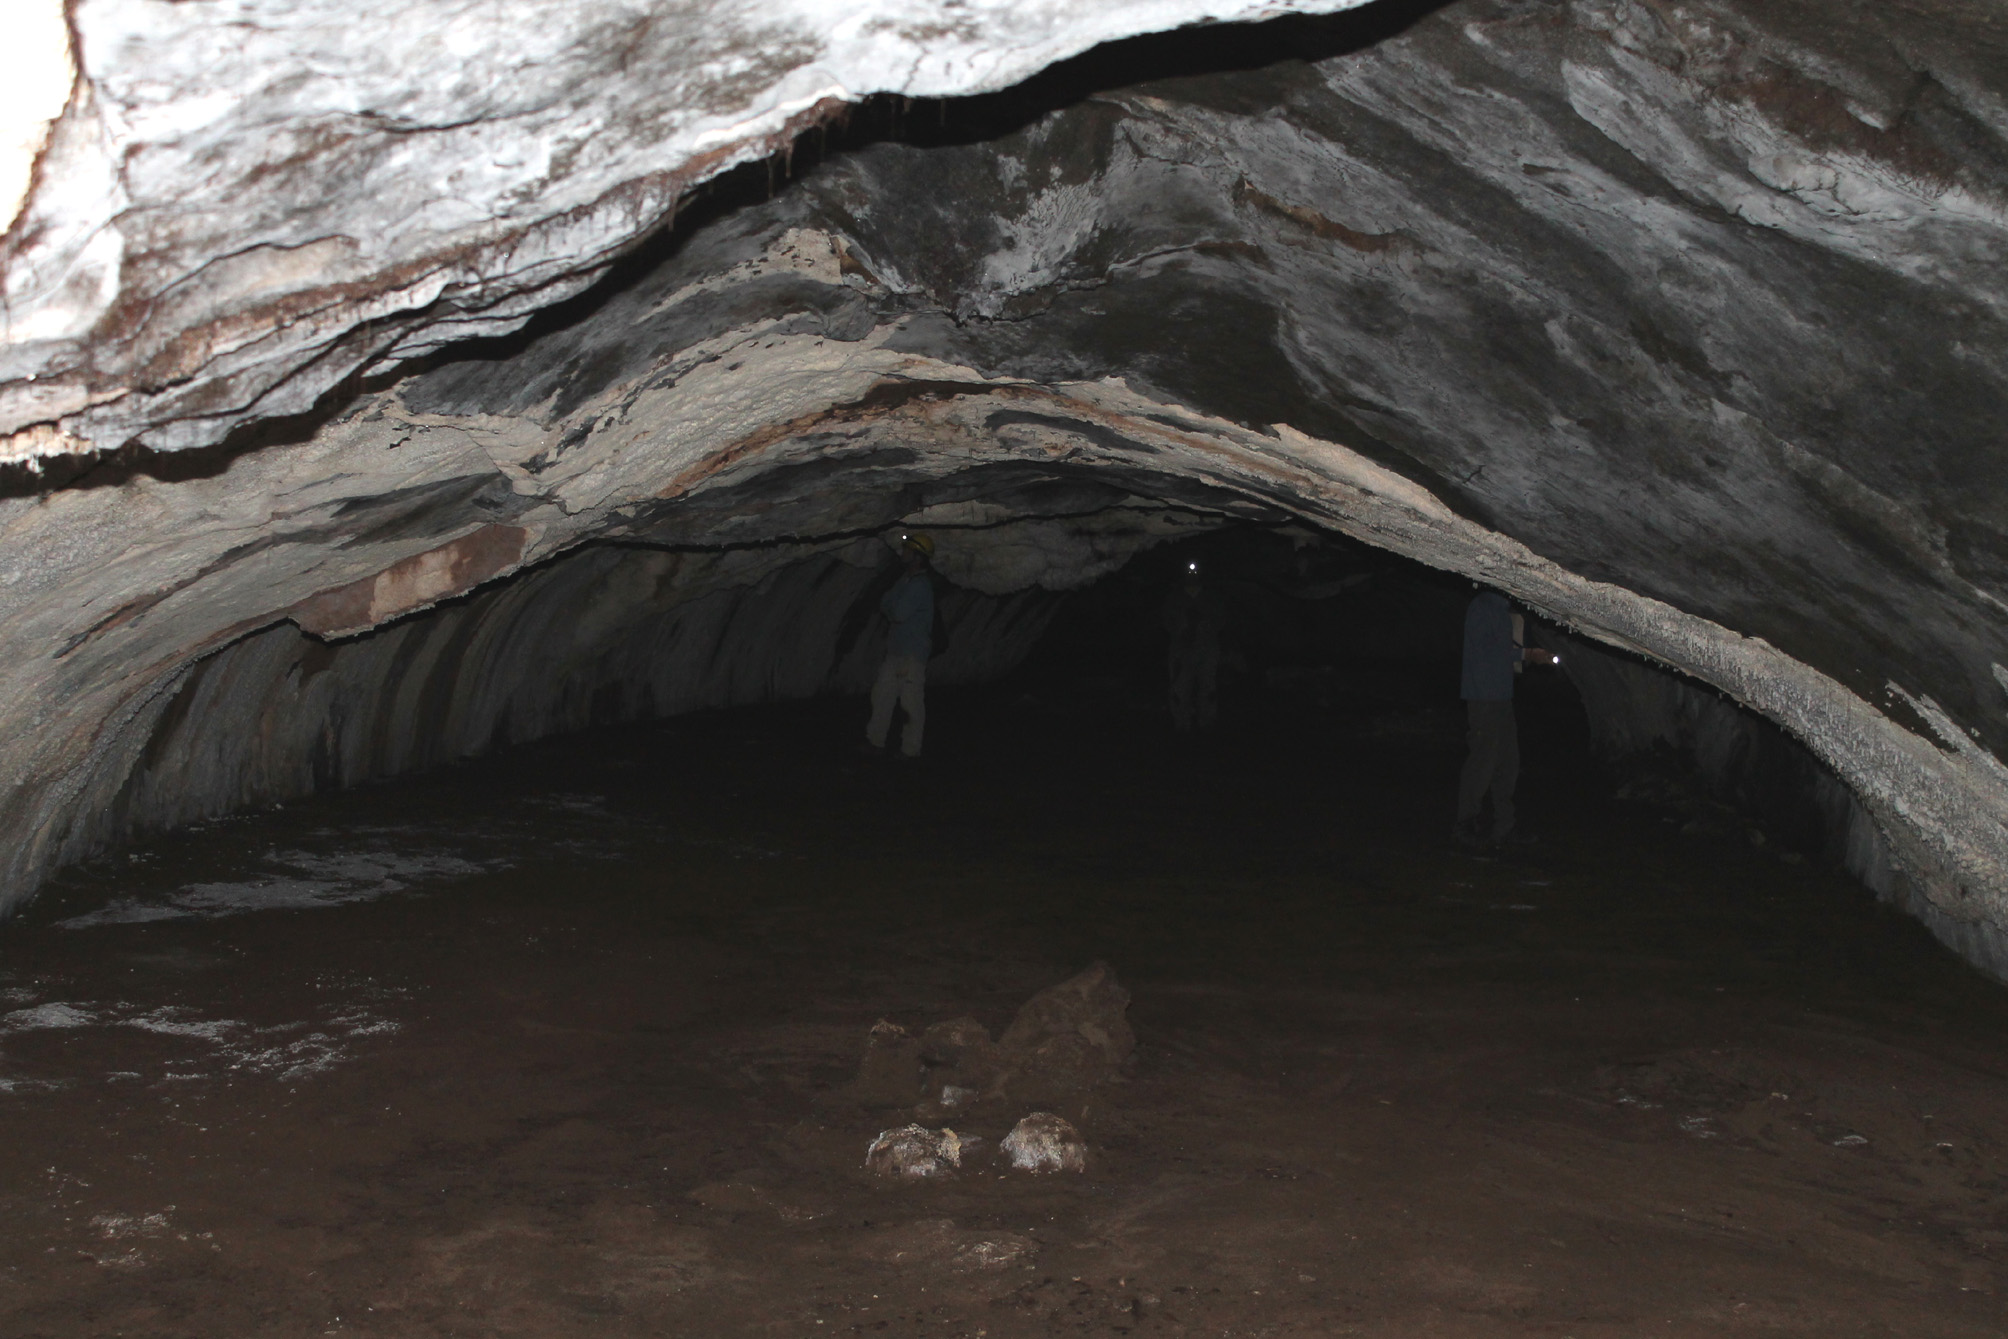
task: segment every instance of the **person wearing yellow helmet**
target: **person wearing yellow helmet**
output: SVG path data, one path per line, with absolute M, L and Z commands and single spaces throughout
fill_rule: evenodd
M 887 745 L 895 705 L 906 715 L 900 739 L 902 756 L 911 759 L 920 756 L 925 720 L 924 690 L 927 663 L 933 652 L 935 597 L 930 568 L 935 547 L 932 538 L 914 531 L 901 535 L 900 552 L 905 571 L 879 603 L 889 625 L 885 655 L 871 694 L 872 711 L 865 731 L 869 749 L 881 753 Z

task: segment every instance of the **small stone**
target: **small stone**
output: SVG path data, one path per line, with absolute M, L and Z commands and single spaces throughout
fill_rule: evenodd
M 950 1267 L 960 1271 L 996 1271 L 1027 1261 L 1037 1253 L 1037 1245 L 1031 1239 L 1015 1234 L 978 1238 L 958 1246 L 949 1262 Z
M 897 1179 L 922 1179 L 950 1175 L 960 1167 L 962 1140 L 951 1128 L 933 1131 L 916 1124 L 880 1132 L 869 1148 L 865 1164 L 875 1175 Z
M 926 1218 L 873 1230 L 857 1244 L 862 1257 L 886 1265 L 939 1267 L 958 1274 L 998 1273 L 1016 1267 L 1028 1267 L 1040 1252 L 1037 1240 L 1019 1233 L 960 1229 L 948 1218 Z
M 1036 1112 L 1024 1117 L 1003 1140 L 1000 1147 L 1014 1168 L 1035 1174 L 1044 1174 L 1066 1171 L 1082 1172 L 1086 1170 L 1087 1152 L 1085 1143 L 1077 1129 L 1066 1119 L 1050 1113 Z

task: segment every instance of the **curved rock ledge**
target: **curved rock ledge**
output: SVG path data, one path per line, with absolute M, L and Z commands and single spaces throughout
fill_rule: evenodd
M 237 580 L 133 598 L 70 637 L 63 676 L 76 730 L 53 739 L 45 720 L 18 723 L 54 745 L 37 770 L 54 783 L 15 791 L 21 825 L 52 840 L 20 847 L 10 874 L 23 889 L 52 862 L 86 853 L 128 825 L 166 823 L 479 751 L 497 739 L 534 737 L 591 720 L 591 693 L 608 682 L 641 687 L 656 711 L 863 685 L 862 647 L 795 684 L 732 685 L 730 677 L 828 660 L 773 646 L 776 623 L 818 648 L 839 645 L 831 621 L 855 607 L 870 568 L 833 589 L 811 574 L 808 593 L 786 593 L 756 612 L 768 640 L 741 632 L 728 656 L 683 623 L 706 618 L 707 601 L 663 585 L 646 564 L 566 563 L 451 611 L 366 640 L 359 655 L 277 632 L 236 640 L 309 602 L 285 600 L 328 568 L 311 546 L 275 544 L 211 557 Z M 566 516 L 523 512 L 539 548 L 562 547 L 609 514 L 721 493 L 746 517 L 745 495 L 836 456 L 879 478 L 851 502 L 900 498 L 915 485 L 963 486 L 980 466 L 1011 464 L 1194 497 L 1220 514 L 1290 514 L 1502 589 L 1578 632 L 1686 671 L 1787 727 L 1853 788 L 1891 843 L 1911 899 L 1964 952 L 2000 972 L 2008 963 L 1998 926 L 2008 919 L 2008 780 L 1999 764 L 1948 726 L 1944 749 L 1912 733 L 1836 682 L 1764 643 L 1611 584 L 1590 581 L 1451 511 L 1431 494 L 1346 448 L 1279 425 L 1265 433 L 1168 406 L 1112 381 L 1047 387 L 980 379 L 970 370 L 903 358 L 894 385 L 927 389 L 866 415 L 854 396 L 787 419 L 788 434 L 735 432 L 666 472 L 658 455 L 639 478 L 594 477 L 595 510 Z M 555 638 L 537 620 L 553 617 L 618 626 L 630 665 L 606 668 L 582 690 L 570 663 L 609 654 L 575 626 Z M 69 530 L 112 532 L 125 497 L 76 494 L 99 513 L 88 519 L 45 511 L 52 542 Z M 783 556 L 766 549 L 691 584 L 699 591 L 751 586 Z M 1027 646 L 1025 626 L 971 654 L 983 670 L 1007 665 Z M 985 578 L 972 545 L 961 562 L 972 582 L 1006 587 L 1026 576 L 1009 568 Z M 318 463 L 309 447 L 246 460 L 241 467 Z M 317 657 L 342 667 L 317 702 L 307 691 Z M 414 540 L 357 547 L 353 562 L 376 563 Z M 191 671 L 188 643 L 232 648 Z M 70 606 L 74 590 L 49 590 L 46 611 Z M 87 566 L 75 578 L 101 589 L 107 569 Z M 858 368 L 841 367 L 831 377 L 847 395 Z M 178 715 L 195 709 L 204 719 L 180 735 Z M 527 684 L 544 694 L 533 704 L 517 697 Z M 696 636 L 695 668 L 678 655 Z

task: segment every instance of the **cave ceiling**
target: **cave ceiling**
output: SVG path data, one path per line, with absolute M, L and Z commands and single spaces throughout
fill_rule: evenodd
M 2008 925 L 2008 506 L 2008 15 L 1997 4 L 1458 0 L 1145 37 L 1037 72 L 1099 40 L 1232 13 L 1160 4 L 1061 9 L 910 4 L 878 25 L 832 9 L 654 5 L 502 6 L 488 30 L 416 8 L 406 21 L 463 55 L 459 76 L 416 81 L 438 55 L 324 35 L 353 4 L 238 5 L 273 19 L 216 78 L 239 95 L 222 110 L 135 65 L 137 50 L 194 51 L 225 10 L 86 0 L 74 6 L 86 75 L 1 254 L 12 314 L 0 385 L 7 458 L 28 463 L 3 518 L 15 689 L 80 705 L 18 721 L 14 774 L 36 813 L 115 716 L 190 658 L 278 619 L 344 637 L 593 540 L 672 546 L 843 543 L 916 517 L 965 532 L 959 579 L 991 591 L 1076 584 L 1204 517 L 1306 518 L 1500 586 L 1592 635 L 1688 671 L 1788 726 L 1894 825 L 1937 834 L 1907 848 L 1980 916 Z

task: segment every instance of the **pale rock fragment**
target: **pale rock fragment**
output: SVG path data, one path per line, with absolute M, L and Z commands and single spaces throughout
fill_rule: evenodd
M 879 1176 L 895 1179 L 926 1179 L 950 1175 L 960 1167 L 962 1140 L 952 1129 L 932 1130 L 916 1124 L 881 1132 L 869 1148 L 865 1164 L 868 1170 Z
M 1035 1174 L 1048 1174 L 1064 1171 L 1085 1172 L 1088 1152 L 1083 1138 L 1071 1122 L 1053 1113 L 1035 1112 L 1021 1119 L 999 1145 L 1013 1168 Z

